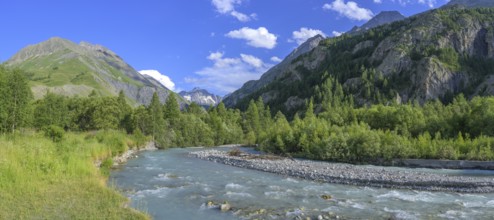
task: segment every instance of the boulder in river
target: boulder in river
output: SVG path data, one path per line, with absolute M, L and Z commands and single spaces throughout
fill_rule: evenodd
M 220 209 L 222 212 L 226 212 L 230 210 L 231 208 L 230 204 L 226 202 L 220 205 Z

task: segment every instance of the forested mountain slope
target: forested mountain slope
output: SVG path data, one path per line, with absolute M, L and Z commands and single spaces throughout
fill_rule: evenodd
M 44 42 L 34 45 L 27 46 L 12 57 L 5 63 L 7 67 L 18 68 L 26 72 L 35 98 L 41 98 L 49 91 L 53 93 L 68 96 L 87 96 L 94 91 L 98 94 L 104 96 L 116 96 L 120 90 L 124 91 L 125 95 L 137 104 L 146 104 L 150 102 L 154 91 L 157 91 L 162 102 L 164 102 L 171 91 L 156 81 L 145 77 L 140 74 L 120 57 L 116 54 L 105 47 L 84 42 L 77 44 L 65 39 L 54 37 Z
M 356 36 L 344 35 L 337 38 L 325 39 L 310 52 L 296 58 L 290 64 L 276 79 L 237 102 L 236 107 L 246 108 L 249 100 L 261 97 L 271 97 L 263 100 L 271 107 L 272 112 L 280 110 L 290 115 L 304 108 L 306 101 L 312 97 L 319 108 L 329 105 L 336 100 L 352 102 L 358 105 L 395 102 L 403 103 L 416 101 L 420 103 L 433 99 L 440 99 L 448 103 L 456 94 L 463 93 L 467 97 L 494 94 L 494 9 L 486 8 L 465 9 L 457 6 L 429 11 L 391 24 L 380 26 Z

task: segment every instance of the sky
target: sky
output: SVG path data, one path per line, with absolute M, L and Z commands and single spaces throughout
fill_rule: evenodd
M 119 55 L 128 63 L 143 74 L 147 74 L 159 79 L 164 85 L 176 92 L 199 87 L 219 95 L 225 95 L 241 87 L 246 81 L 257 79 L 270 68 L 278 63 L 300 44 L 317 33 L 329 37 L 334 37 L 364 23 L 382 11 L 397 10 L 405 16 L 409 16 L 444 5 L 449 0 L 142 0 L 138 1 L 132 0 L 0 0 L 0 62 L 4 62 L 25 46 L 41 42 L 55 36 L 64 38 L 77 43 L 84 41 L 105 46 Z

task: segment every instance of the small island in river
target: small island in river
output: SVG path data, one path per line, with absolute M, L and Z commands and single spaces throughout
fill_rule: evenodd
M 437 173 L 401 170 L 386 169 L 382 167 L 363 166 L 339 163 L 334 163 L 294 159 L 279 157 L 264 157 L 245 153 L 239 154 L 232 154 L 226 151 L 212 150 L 205 150 L 203 151 L 191 152 L 190 156 L 227 165 L 273 173 L 310 180 L 331 183 L 384 188 L 406 189 L 415 190 L 456 192 L 465 193 L 490 193 L 494 192 L 494 178 L 489 177 L 455 176 Z

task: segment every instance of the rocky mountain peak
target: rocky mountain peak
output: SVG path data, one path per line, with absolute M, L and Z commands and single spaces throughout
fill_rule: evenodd
M 294 59 L 301 55 L 310 51 L 319 45 L 320 41 L 324 40 L 325 38 L 321 35 L 319 34 L 315 36 L 310 38 L 305 42 L 302 44 L 286 57 L 287 61 L 291 62 Z
M 21 63 L 30 58 L 34 57 L 38 57 L 48 55 L 62 51 L 67 50 L 73 51 L 77 49 L 77 45 L 70 41 L 59 37 L 53 37 L 39 44 L 29 45 L 24 48 L 9 59 L 8 63 L 12 64 L 16 64 Z
M 451 0 L 446 6 L 446 7 L 451 6 L 460 5 L 458 6 L 463 6 L 467 8 L 489 7 L 494 7 L 494 1 L 492 0 Z
M 202 106 L 208 107 L 212 105 L 214 106 L 220 103 L 222 99 L 220 96 L 216 95 L 213 94 L 204 89 L 198 88 L 200 87 L 195 87 L 194 89 L 188 92 L 184 91 L 180 92 L 179 95 L 183 97 L 187 101 L 196 103 Z
M 366 23 L 359 27 L 355 27 L 347 33 L 352 34 L 356 34 L 360 32 L 364 31 L 386 24 L 405 19 L 406 17 L 401 14 L 400 12 L 396 11 L 382 11 L 371 19 Z

